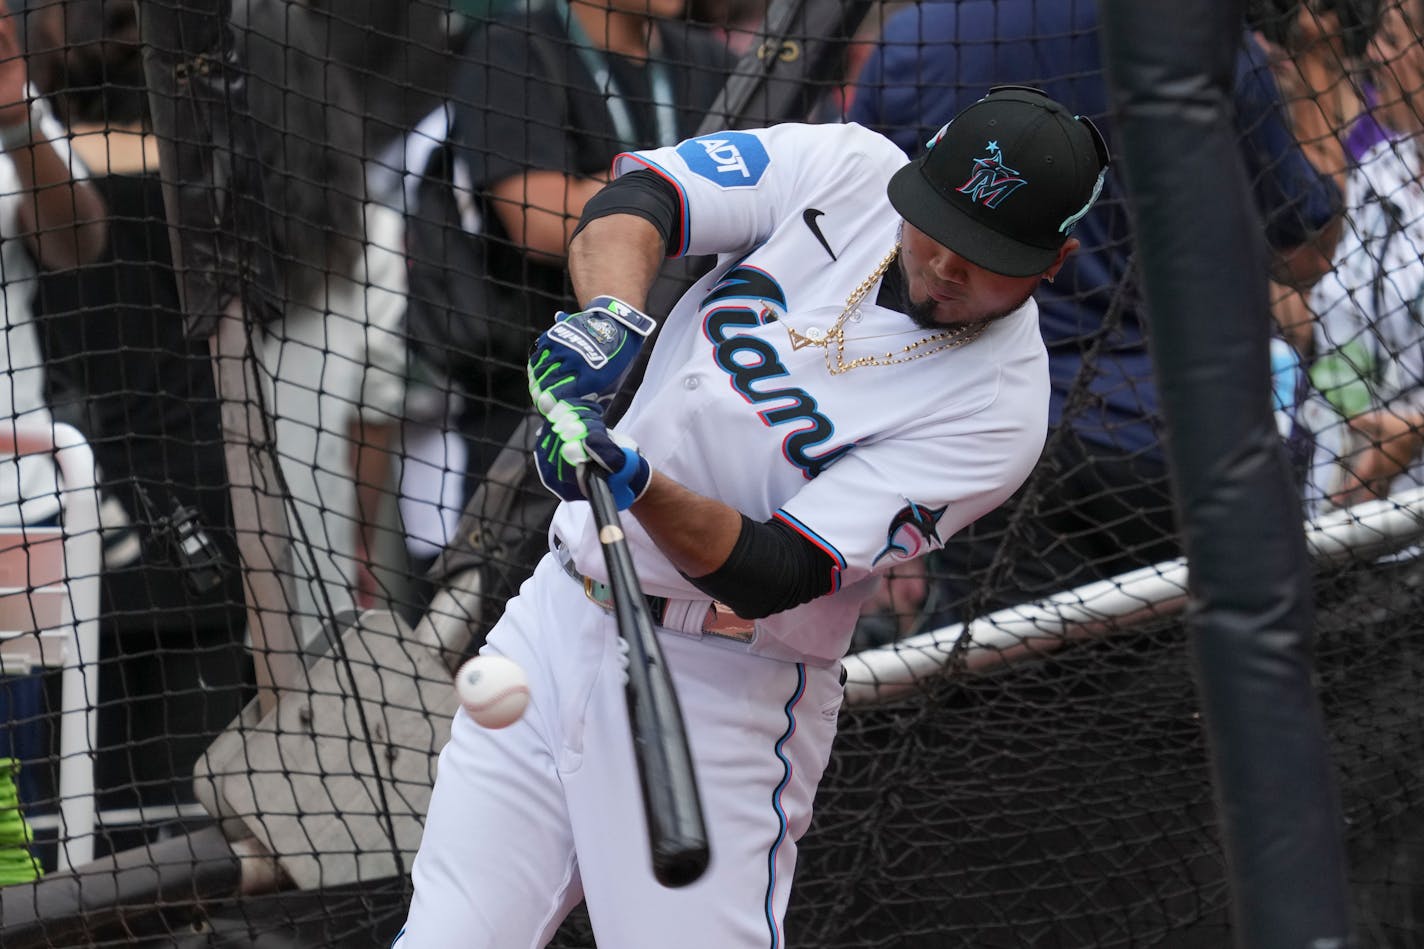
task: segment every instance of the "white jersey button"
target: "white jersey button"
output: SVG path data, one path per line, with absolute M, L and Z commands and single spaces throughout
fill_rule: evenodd
M 683 384 L 686 389 L 691 390 L 698 388 L 700 381 L 699 377 L 693 375 L 685 377 Z
M 819 327 L 811 327 L 805 333 L 806 337 L 815 342 L 819 342 L 825 338 L 825 331 Z

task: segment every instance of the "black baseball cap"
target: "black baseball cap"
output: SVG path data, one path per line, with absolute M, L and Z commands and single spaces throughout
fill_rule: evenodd
M 1030 277 L 1047 270 L 1074 226 L 1098 198 L 1109 159 L 1104 138 L 1087 118 L 1074 115 L 1040 90 L 1025 86 L 999 86 L 958 114 L 929 144 L 927 152 L 898 171 L 890 181 L 887 194 L 896 211 L 911 225 L 968 260 L 997 274 Z

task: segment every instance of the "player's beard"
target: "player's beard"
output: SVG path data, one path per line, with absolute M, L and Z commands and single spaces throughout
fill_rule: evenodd
M 932 298 L 917 302 L 911 298 L 909 289 L 910 279 L 902 256 L 898 256 L 897 261 L 900 273 L 897 290 L 901 309 L 907 315 L 922 329 L 931 330 L 942 330 L 948 328 L 946 324 L 936 321 L 935 317 L 936 301 Z M 1030 288 L 1016 304 L 997 312 L 992 312 L 977 320 L 968 322 L 988 323 L 1005 317 L 1018 310 L 1032 297 L 1034 291 Z

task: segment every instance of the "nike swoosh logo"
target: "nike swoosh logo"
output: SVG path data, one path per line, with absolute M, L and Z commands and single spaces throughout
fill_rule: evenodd
M 818 225 L 817 219 L 825 213 L 817 208 L 807 208 L 803 213 L 803 220 L 814 236 L 828 254 L 833 261 L 838 259 Z

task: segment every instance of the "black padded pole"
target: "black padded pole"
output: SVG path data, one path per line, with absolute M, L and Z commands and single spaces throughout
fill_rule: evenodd
M 1232 122 L 1233 61 L 1242 36 L 1242 7 L 1230 0 L 1099 0 L 1107 70 L 1119 132 L 1116 173 L 1125 176 L 1148 305 L 1153 355 L 1168 432 L 1168 454 L 1190 568 L 1188 627 L 1214 774 L 1221 830 L 1229 866 L 1236 945 L 1253 949 L 1338 949 L 1351 944 L 1341 816 L 1319 705 L 1312 682 L 1312 589 L 1299 500 L 1273 420 L 1269 387 L 1269 320 L 1263 230 L 1250 196 Z

